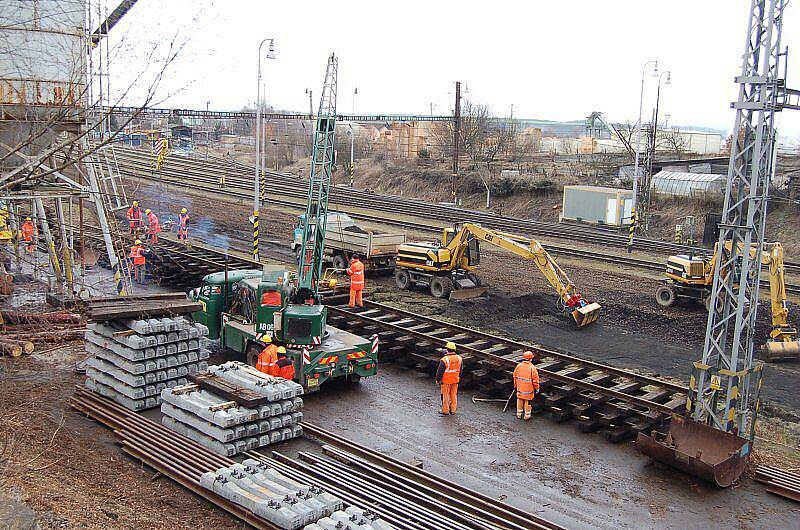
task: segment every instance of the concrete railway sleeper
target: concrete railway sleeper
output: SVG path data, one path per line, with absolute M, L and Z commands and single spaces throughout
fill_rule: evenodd
M 332 323 L 338 327 L 359 333 L 377 333 L 386 346 L 381 349 L 384 360 L 433 374 L 440 355 L 434 349 L 450 341 L 456 342 L 464 361 L 463 386 L 478 388 L 485 394 L 500 397 L 508 396 L 512 387 L 511 373 L 524 350 L 530 349 L 537 353 L 536 365 L 542 379 L 540 392 L 533 405 L 536 412 L 548 411 L 556 421 L 577 420 L 580 429 L 585 432 L 602 431 L 605 438 L 615 443 L 661 425 L 672 413 L 683 413 L 687 388 L 660 379 L 644 376 L 591 361 L 494 336 L 373 302 L 367 301 L 364 308 L 352 309 L 329 304 Z

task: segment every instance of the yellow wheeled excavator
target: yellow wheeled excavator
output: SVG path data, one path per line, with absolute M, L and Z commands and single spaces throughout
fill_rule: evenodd
M 463 299 L 484 293 L 487 289 L 481 286 L 481 279 L 474 273 L 480 262 L 480 243 L 485 242 L 522 257 L 533 261 L 558 294 L 558 304 L 561 311 L 570 314 L 580 328 L 597 320 L 601 310 L 599 303 L 586 301 L 563 270 L 538 241 L 507 233 L 489 229 L 473 223 L 464 223 L 444 230 L 440 242 L 408 243 L 401 245 L 398 249 L 395 272 L 396 285 L 402 289 L 408 289 L 415 285 L 428 286 L 433 296 L 438 298 Z
M 670 307 L 680 300 L 686 300 L 702 302 L 709 309 L 711 291 L 714 279 L 715 265 L 719 255 L 719 243 L 716 244 L 714 254 L 710 256 L 674 255 L 668 258 L 665 278 L 662 285 L 658 288 L 655 295 L 657 303 L 663 307 Z M 784 275 L 783 249 L 779 242 L 764 243 L 761 253 L 761 264 L 768 269 L 769 277 L 772 324 L 769 341 L 763 346 L 768 358 L 787 358 L 800 356 L 800 343 L 797 338 L 797 329 L 789 324 Z M 751 245 L 751 257 L 755 258 L 756 244 Z M 730 240 L 726 244 L 726 249 L 730 249 Z

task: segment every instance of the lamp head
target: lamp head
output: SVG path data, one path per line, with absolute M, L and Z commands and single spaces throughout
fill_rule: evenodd
M 270 59 L 274 59 L 276 58 L 274 42 L 273 40 L 270 40 L 268 51 L 266 58 Z
M 667 71 L 669 72 L 666 72 L 666 79 L 665 84 L 667 85 L 671 85 L 671 71 Z

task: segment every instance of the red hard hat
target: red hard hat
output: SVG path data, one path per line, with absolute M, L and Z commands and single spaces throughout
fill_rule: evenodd
M 525 351 L 523 354 L 523 359 L 528 360 L 529 360 L 533 359 L 534 355 L 532 351 Z

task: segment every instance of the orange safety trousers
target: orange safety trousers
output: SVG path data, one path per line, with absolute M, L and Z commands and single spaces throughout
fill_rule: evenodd
M 355 307 L 357 304 L 359 307 L 363 307 L 362 292 L 364 291 L 361 289 L 356 290 L 351 288 L 350 290 L 349 307 Z
M 532 412 L 532 399 L 525 399 L 517 397 L 517 418 L 523 418 L 527 420 L 531 418 Z
M 458 383 L 454 383 L 450 384 L 446 383 L 441 383 L 442 409 L 443 414 L 455 413 L 457 408 L 457 399 Z

